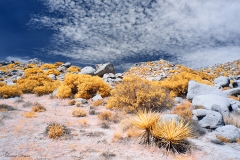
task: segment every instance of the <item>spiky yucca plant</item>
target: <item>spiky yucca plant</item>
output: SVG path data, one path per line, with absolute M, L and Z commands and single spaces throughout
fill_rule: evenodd
M 148 111 L 145 109 L 144 111 L 140 110 L 137 112 L 135 116 L 132 120 L 132 124 L 136 127 L 144 131 L 140 136 L 140 143 L 144 144 L 148 144 L 148 146 L 151 142 L 153 137 L 152 138 L 151 130 L 154 124 L 158 122 L 159 118 L 159 114 L 155 112 L 149 111 Z
M 170 119 L 172 120 L 159 121 L 159 122 L 154 124 L 152 128 L 151 133 L 153 136 L 157 141 L 156 141 L 160 148 L 161 147 L 165 147 L 168 153 L 169 151 L 176 152 L 185 152 L 186 150 L 186 138 L 193 137 L 193 130 L 189 123 L 182 119 L 177 121 L 174 119 Z

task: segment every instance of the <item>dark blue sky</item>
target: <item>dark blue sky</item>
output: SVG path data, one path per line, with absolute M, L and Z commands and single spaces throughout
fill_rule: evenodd
M 94 66 L 95 64 L 109 62 L 113 63 L 116 69 L 121 72 L 127 69 L 134 63 L 142 61 L 148 61 L 157 60 L 161 58 L 195 68 L 204 67 L 220 62 L 225 62 L 240 59 L 240 0 L 227 0 L 210 1 L 168 0 L 127 0 L 123 1 L 117 0 L 103 0 L 105 1 L 89 0 L 0 0 L 0 60 L 26 60 L 37 57 L 45 62 L 68 61 L 81 67 L 88 65 Z
M 8 56 L 15 57 L 30 59 L 35 57 L 39 58 L 43 61 L 49 62 L 60 61 L 60 60 L 65 61 L 65 60 L 58 58 L 52 58 L 51 56 L 41 55 L 39 49 L 46 47 L 50 44 L 50 39 L 53 33 L 53 30 L 41 29 L 35 29 L 31 26 L 26 25 L 29 23 L 30 19 L 33 14 L 39 13 L 44 11 L 44 6 L 40 1 L 36 0 L 1 0 L 0 3 L 0 60 L 5 60 Z

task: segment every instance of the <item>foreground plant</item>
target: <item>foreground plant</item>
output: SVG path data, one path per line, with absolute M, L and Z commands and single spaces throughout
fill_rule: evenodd
M 153 126 L 158 122 L 159 118 L 159 114 L 155 112 L 150 111 L 146 111 L 146 109 L 143 111 L 138 111 L 135 117 L 134 119 L 133 117 L 132 123 L 134 126 L 144 131 L 140 136 L 140 143 L 149 145 L 151 142 L 153 138 L 151 132 Z
M 64 137 L 70 133 L 70 132 L 69 128 L 68 130 L 66 126 L 55 122 L 50 122 L 52 123 L 49 123 L 46 129 L 46 132 L 49 138 L 56 139 L 62 137 Z
M 157 144 L 160 148 L 162 147 L 166 148 L 167 152 L 171 151 L 173 152 L 182 153 L 186 152 L 187 147 L 187 143 L 186 139 L 190 137 L 193 137 L 193 130 L 189 123 L 181 119 L 181 120 L 176 121 L 175 119 L 170 119 L 172 120 L 159 121 L 158 123 L 154 123 L 154 125 L 152 128 L 151 133 L 156 140 Z

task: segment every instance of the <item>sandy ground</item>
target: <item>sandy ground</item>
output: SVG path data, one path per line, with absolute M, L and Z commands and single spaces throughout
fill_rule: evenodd
M 85 117 L 72 117 L 72 110 L 77 107 L 68 105 L 69 99 L 50 99 L 49 95 L 38 97 L 31 94 L 25 94 L 23 97 L 24 102 L 16 103 L 14 98 L 10 99 L 0 99 L 0 104 L 6 104 L 11 105 L 17 110 L 5 112 L 0 112 L 0 160 L 33 159 L 42 159 L 46 160 L 50 159 L 67 160 L 75 159 L 78 160 L 82 159 L 91 160 L 111 159 L 118 160 L 159 160 L 163 159 L 170 160 L 204 160 L 240 160 L 240 145 L 236 143 L 232 144 L 219 145 L 211 143 L 209 143 L 207 136 L 200 139 L 192 139 L 190 140 L 194 146 L 189 153 L 181 155 L 165 155 L 164 150 L 156 147 L 148 147 L 138 144 L 136 138 L 130 138 L 124 137 L 118 140 L 114 140 L 113 137 L 114 133 L 119 132 L 119 124 L 112 122 L 109 123 L 110 128 L 106 129 L 101 127 L 102 120 L 99 119 L 97 115 L 88 115 Z M 60 140 L 51 139 L 44 133 L 48 124 L 53 121 L 67 126 L 71 130 L 71 134 L 64 139 Z M 31 106 L 27 107 L 23 107 L 23 104 L 28 101 L 33 103 L 38 102 L 46 107 L 46 112 L 36 113 L 37 117 L 31 118 L 26 118 L 23 114 L 27 111 L 31 111 Z M 95 107 L 97 113 L 105 110 L 104 106 Z M 87 120 L 87 124 L 83 125 L 79 124 L 79 120 Z M 89 111 L 91 104 L 89 101 L 89 105 L 82 107 L 87 111 Z

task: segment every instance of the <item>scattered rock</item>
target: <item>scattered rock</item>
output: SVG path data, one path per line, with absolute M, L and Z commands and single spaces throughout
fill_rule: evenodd
M 240 88 L 235 88 L 231 89 L 225 90 L 223 92 L 227 94 L 229 96 L 235 96 L 240 95 Z
M 103 99 L 101 95 L 98 94 L 96 95 L 91 99 L 94 101 L 100 100 Z
M 77 98 L 76 97 L 75 102 L 82 102 L 80 103 L 84 104 L 88 103 L 86 99 L 82 98 Z
M 193 118 L 191 119 L 196 120 L 197 120 L 201 127 L 208 129 L 216 129 L 218 127 L 223 125 L 224 123 L 223 124 L 223 119 L 222 115 L 218 112 L 205 109 L 197 109 L 192 111 L 193 113 Z
M 85 66 L 87 67 L 82 68 L 80 74 L 85 74 L 94 75 L 95 69 L 94 68 L 90 66 Z
M 229 78 L 224 76 L 219 76 L 221 77 L 216 78 L 213 83 L 214 83 L 215 86 L 220 88 L 223 87 L 228 87 L 230 83 L 230 79 Z
M 215 135 L 230 141 L 231 142 L 236 142 L 236 140 L 240 138 L 240 130 L 236 127 L 232 125 L 228 125 L 224 126 L 217 128 L 215 133 L 217 134 Z

